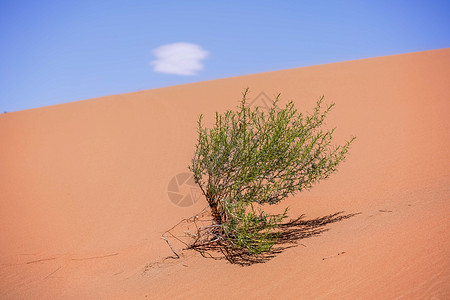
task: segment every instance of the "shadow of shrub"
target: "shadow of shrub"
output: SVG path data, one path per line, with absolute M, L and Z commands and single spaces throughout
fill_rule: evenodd
M 343 211 L 313 219 L 306 220 L 304 215 L 280 225 L 277 231 L 272 234 L 277 235 L 277 242 L 270 252 L 258 255 L 250 254 L 244 249 L 235 247 L 231 244 L 223 241 L 218 241 L 204 245 L 189 247 L 200 253 L 203 257 L 218 260 L 226 259 L 230 263 L 244 266 L 248 266 L 253 264 L 266 262 L 287 249 L 298 246 L 300 241 L 302 240 L 320 235 L 328 230 L 327 225 L 347 219 L 359 214 L 359 213 L 346 214 Z

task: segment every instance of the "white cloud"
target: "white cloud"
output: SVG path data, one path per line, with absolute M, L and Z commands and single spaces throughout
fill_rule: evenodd
M 151 63 L 154 67 L 154 71 L 168 74 L 187 75 L 195 75 L 197 71 L 203 70 L 203 66 L 200 61 L 206 57 L 209 53 L 200 46 L 195 44 L 178 42 L 161 46 L 153 50 L 156 59 Z

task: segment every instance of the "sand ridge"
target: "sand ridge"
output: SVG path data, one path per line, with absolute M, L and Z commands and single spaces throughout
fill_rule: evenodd
M 97 299 L 162 299 L 173 298 L 228 299 L 281 297 L 287 299 L 450 299 L 449 227 L 450 185 L 448 150 L 450 146 L 450 49 L 436 50 L 256 74 L 105 97 L 0 115 L 0 293 L 2 299 L 34 298 Z M 300 241 L 298 246 L 283 251 L 264 263 L 244 267 L 221 260 L 206 259 L 194 252 L 183 251 L 182 259 L 170 259 L 173 254 L 160 235 L 181 220 L 200 212 L 207 203 L 202 199 L 187 207 L 176 206 L 168 196 L 168 185 L 172 178 L 187 171 L 196 139 L 196 119 L 201 112 L 208 124 L 217 112 L 238 106 L 241 91 L 250 86 L 252 100 L 262 93 L 270 98 L 280 91 L 282 104 L 292 99 L 300 111 L 309 111 L 321 95 L 325 95 L 325 101 L 337 103 L 326 124 L 336 127 L 337 144 L 354 135 L 358 137 L 346 161 L 331 178 L 285 201 L 283 206 L 290 206 L 290 216 L 294 218 L 304 214 L 306 219 L 318 218 L 341 211 L 361 214 L 327 225 L 328 230 Z

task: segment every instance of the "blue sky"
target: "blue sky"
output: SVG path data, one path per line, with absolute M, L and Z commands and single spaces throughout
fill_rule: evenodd
M 94 1 L 43 1 L 2 0 L 0 4 L 0 112 L 9 112 L 109 95 L 241 75 L 343 61 L 450 47 L 450 1 L 383 1 L 191 1 Z

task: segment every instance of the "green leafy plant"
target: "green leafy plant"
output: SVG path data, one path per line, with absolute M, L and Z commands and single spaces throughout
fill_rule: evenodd
M 338 165 L 344 160 L 355 137 L 352 138 L 343 145 L 331 146 L 334 130 L 322 130 L 321 127 L 334 104 L 323 107 L 323 96 L 319 99 L 313 113 L 305 115 L 297 111 L 292 100 L 283 109 L 277 108 L 279 94 L 268 112 L 247 105 L 248 88 L 243 93 L 241 102 L 237 111 L 228 110 L 223 114 L 216 113 L 215 123 L 210 129 L 203 126 L 201 114 L 198 121 L 198 140 L 189 170 L 193 171 L 195 181 L 199 186 L 211 209 L 214 224 L 208 228 L 209 241 L 223 241 L 234 247 L 246 250 L 250 254 L 257 254 L 269 251 L 278 239 L 277 230 L 287 214 L 287 209 L 281 214 L 269 214 L 264 211 L 264 205 L 276 204 L 287 197 L 305 189 L 311 188 L 313 184 L 335 172 Z M 204 232 L 199 234 L 204 242 Z

